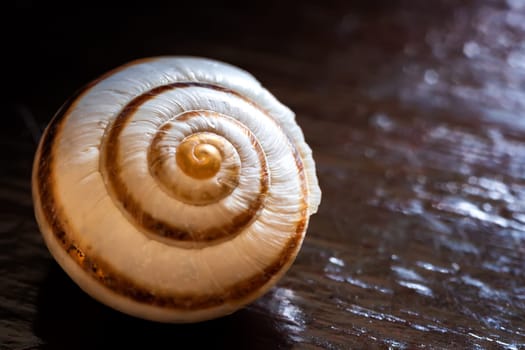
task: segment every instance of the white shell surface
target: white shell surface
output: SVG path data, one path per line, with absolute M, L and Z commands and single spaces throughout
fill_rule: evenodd
M 154 296 L 159 295 L 190 296 L 227 295 L 243 281 L 265 273 L 267 266 L 283 257 L 283 250 L 292 239 L 298 242 L 278 271 L 255 290 L 241 297 L 203 307 L 168 307 L 141 301 L 107 287 L 91 275 L 64 249 L 42 207 L 40 195 L 42 186 L 37 173 L 43 150 L 41 146 L 35 159 L 34 186 L 36 214 L 46 243 L 53 255 L 70 276 L 89 294 L 108 305 L 128 314 L 148 319 L 169 322 L 192 322 L 228 314 L 251 301 L 269 289 L 288 269 L 300 248 L 306 226 L 299 231 L 301 223 L 307 224 L 309 215 L 315 213 L 321 197 L 310 148 L 306 144 L 292 112 L 278 101 L 247 72 L 222 62 L 197 57 L 160 57 L 130 63 L 102 79 L 82 93 L 65 114 L 53 141 L 51 173 L 55 209 L 67 230 L 68 239 L 86 255 L 101 259 L 114 275 L 121 276 Z M 162 158 L 167 175 L 172 174 L 175 184 L 196 193 L 227 180 L 228 173 L 221 170 L 210 179 L 198 180 L 184 174 L 178 167 L 174 156 L 178 145 L 186 137 L 200 132 L 216 133 L 228 143 L 228 161 L 237 162 L 240 170 L 239 181 L 233 191 L 224 197 L 203 205 L 193 205 L 181 200 L 167 190 L 152 173 L 148 155 L 155 137 L 163 137 Z M 232 218 L 241 216 L 258 197 L 264 186 L 260 173 L 265 170 L 268 176 L 266 192 L 253 218 L 234 234 L 210 241 L 187 240 L 183 242 L 167 237 L 157 236 L 141 225 L 141 219 L 134 218 L 111 188 L 109 179 L 117 169 L 125 189 L 125 194 L 153 218 L 195 236 L 218 227 L 232 225 Z M 176 83 L 203 83 L 166 89 L 140 103 L 123 125 L 116 146 L 106 144 L 116 119 L 130 102 L 160 87 Z M 106 169 L 105 157 L 112 152 L 118 154 L 114 170 Z M 192 112 L 192 118 L 178 118 Z

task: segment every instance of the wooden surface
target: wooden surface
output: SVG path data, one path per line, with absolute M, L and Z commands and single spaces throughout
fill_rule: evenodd
M 22 3 L 12 14 L 18 25 L 7 32 L 8 58 L 3 86 L 9 86 L 7 114 L 2 115 L 0 193 L 0 349 L 76 349 L 121 348 L 136 344 L 151 349 L 189 345 L 196 348 L 297 349 L 525 349 L 525 0 L 490 1 L 383 1 L 364 2 L 247 2 L 240 7 L 212 2 L 194 7 L 136 7 L 79 11 L 66 8 L 69 15 L 59 15 L 56 8 L 41 8 L 30 2 Z M 43 244 L 33 214 L 30 186 L 31 162 L 41 131 L 64 100 L 87 81 L 131 59 L 161 54 L 192 54 L 220 59 L 249 70 L 274 94 L 297 113 L 297 119 L 313 149 L 324 197 L 318 214 L 313 217 L 302 249 L 290 272 L 272 291 L 249 307 L 223 319 L 192 325 L 167 325 L 135 320 L 108 309 L 82 293 L 54 262 Z

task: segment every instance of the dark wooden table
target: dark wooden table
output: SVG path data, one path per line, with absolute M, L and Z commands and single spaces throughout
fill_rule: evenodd
M 215 2 L 161 7 L 131 6 L 124 9 L 68 9 L 60 16 L 59 9 L 23 2 L 12 14 L 17 24 L 7 32 L 8 60 L 2 84 L 8 87 L 8 112 L 3 112 L 0 141 L 2 152 L 0 191 L 0 349 L 74 349 L 125 348 L 135 344 L 150 349 L 191 347 L 265 349 L 346 349 L 350 348 L 433 349 L 525 349 L 525 0 L 432 1 L 383 1 L 300 2 L 283 4 L 278 1 L 248 2 L 239 7 Z M 136 58 L 163 54 L 190 54 L 220 59 L 247 69 L 294 112 L 314 153 L 323 195 L 320 211 L 312 219 L 304 245 L 292 269 L 274 289 L 252 305 L 228 317 L 193 325 L 164 325 L 132 319 L 100 305 L 80 291 L 51 258 L 42 241 L 33 214 L 30 184 L 31 163 L 41 132 L 59 106 L 80 86 L 110 69 Z

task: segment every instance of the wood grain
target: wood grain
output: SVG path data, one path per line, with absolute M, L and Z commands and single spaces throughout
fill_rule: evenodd
M 125 12 L 87 9 L 81 14 L 41 16 L 42 7 L 27 2 L 12 13 L 26 30 L 8 38 L 11 68 L 7 74 L 9 107 L 0 139 L 3 164 L 0 171 L 0 349 L 56 349 L 143 346 L 154 349 L 179 343 L 199 348 L 306 349 L 525 349 L 525 2 L 520 0 L 438 1 L 383 1 L 363 2 L 255 2 L 238 6 L 214 2 L 198 8 L 131 7 Z M 133 319 L 108 309 L 84 295 L 59 268 L 45 248 L 34 219 L 30 183 L 32 161 L 40 133 L 62 103 L 79 87 L 102 73 L 132 59 L 163 54 L 190 54 L 217 58 L 247 69 L 295 112 L 317 163 L 323 198 L 319 213 L 312 218 L 305 243 L 292 269 L 274 289 L 251 306 L 223 319 L 192 325 L 164 325 Z M 176 11 L 196 16 L 174 16 Z

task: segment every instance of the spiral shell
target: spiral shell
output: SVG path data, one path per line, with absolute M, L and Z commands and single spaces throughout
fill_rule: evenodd
M 132 316 L 163 322 L 194 322 L 219 317 L 233 312 L 259 297 L 275 284 L 291 266 L 302 244 L 310 215 L 316 212 L 321 196 L 311 152 L 291 111 L 279 102 L 250 73 L 225 63 L 199 57 L 155 57 L 131 62 L 110 72 L 88 85 L 64 104 L 47 127 L 36 153 L 33 170 L 33 194 L 36 217 L 45 243 L 58 263 L 85 292 L 106 305 Z

